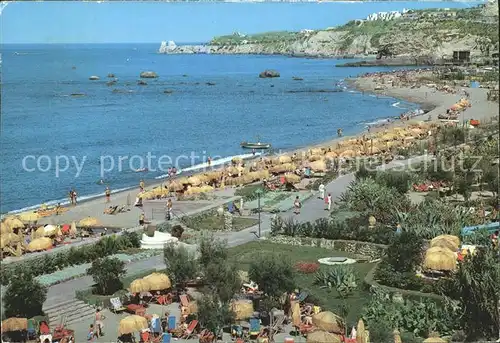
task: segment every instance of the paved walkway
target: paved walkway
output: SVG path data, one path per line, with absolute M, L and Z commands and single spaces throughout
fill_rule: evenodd
M 93 282 L 89 276 L 80 278 L 61 283 L 50 287 L 47 295 L 46 306 L 59 303 L 74 298 L 74 291 L 79 290 L 86 289 L 92 286 Z M 330 213 L 324 210 L 324 200 L 320 199 L 316 196 L 312 196 L 308 201 L 304 202 L 300 214 L 296 215 L 290 210 L 280 215 L 284 218 L 288 218 L 292 217 L 301 222 L 313 221 L 317 219 L 327 217 Z M 238 232 L 217 233 L 216 236 L 227 241 L 230 247 L 241 245 L 258 239 L 254 232 L 258 231 L 258 225 Z M 130 263 L 126 267 L 128 275 L 135 274 L 150 269 L 160 269 L 165 268 L 162 254 L 148 259 Z M 332 194 L 333 199 L 337 199 L 341 193 L 345 191 L 350 182 L 354 180 L 354 173 L 349 173 L 341 176 L 326 185 L 326 192 Z M 261 235 L 263 236 L 270 231 L 270 222 L 273 215 L 261 213 Z M 408 160 L 400 161 L 394 161 L 387 165 L 380 168 L 392 168 L 398 165 L 406 165 L 421 161 L 426 157 L 422 156 Z

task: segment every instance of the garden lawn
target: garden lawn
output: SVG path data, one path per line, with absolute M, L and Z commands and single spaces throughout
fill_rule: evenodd
M 182 219 L 185 225 L 190 228 L 197 231 L 201 231 L 205 230 L 210 231 L 220 231 L 224 229 L 224 218 L 215 214 L 215 212 L 210 212 L 210 213 L 197 216 L 193 217 L 186 217 Z M 236 213 L 233 217 L 233 231 L 238 231 L 254 226 L 258 224 L 258 219 L 245 217 L 241 217 Z
M 357 263 L 351 265 L 357 274 L 359 288 L 345 300 L 339 298 L 337 293 L 334 289 L 330 292 L 313 284 L 315 274 L 304 274 L 297 272 L 297 287 L 302 290 L 308 290 L 310 295 L 309 301 L 319 304 L 324 310 L 328 310 L 341 315 L 341 308 L 345 305 L 348 309 L 347 323 L 350 327 L 356 324 L 362 312 L 364 305 L 368 303 L 370 296 L 369 292 L 365 290 L 363 280 L 375 264 L 363 263 Z M 259 241 L 255 241 L 229 249 L 229 258 L 234 260 L 237 264 L 239 269 L 247 271 L 252 261 L 259 255 L 273 253 L 283 254 L 287 258 L 294 264 L 300 261 L 309 262 L 316 262 L 319 258 L 344 256 L 352 258 L 356 257 L 351 254 L 339 251 L 332 250 L 314 247 L 296 246 Z M 321 265 L 320 270 L 328 270 L 332 266 Z

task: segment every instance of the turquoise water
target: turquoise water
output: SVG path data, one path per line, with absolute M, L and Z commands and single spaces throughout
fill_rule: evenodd
M 238 145 L 243 140 L 254 140 L 257 135 L 278 150 L 286 150 L 331 139 L 341 126 L 346 134 L 362 131 L 367 123 L 398 115 L 413 105 L 402 102 L 397 106 L 391 106 L 399 101 L 388 97 L 377 97 L 347 90 L 343 92 L 317 92 L 342 88 L 342 79 L 375 69 L 351 68 L 335 68 L 335 64 L 346 61 L 293 58 L 274 56 L 161 55 L 156 53 L 158 45 L 6 45 L 2 52 L 2 105 L 1 166 L 2 213 L 64 198 L 70 189 L 75 187 L 81 199 L 103 193 L 105 185 L 96 183 L 101 179 L 114 190 L 136 186 L 141 178 L 152 179 L 163 174 L 172 163 L 184 168 L 203 163 L 208 156 L 224 158 L 245 153 Z M 138 85 L 140 71 L 153 70 L 160 76 L 156 79 L 146 79 L 147 85 Z M 259 79 L 257 74 L 266 69 L 277 69 L 282 77 L 273 79 Z M 163 159 L 160 167 L 157 159 L 146 165 L 148 153 L 153 156 L 168 155 L 173 160 Z M 107 73 L 113 73 L 118 80 L 115 85 L 107 86 Z M 200 157 L 174 160 L 179 156 L 193 153 Z M 133 170 L 145 167 L 155 171 L 139 174 Z M 56 174 L 55 165 L 58 155 L 60 169 L 67 169 Z M 119 156 L 126 156 L 120 171 L 118 165 Z M 93 75 L 101 77 L 97 82 L 88 80 Z M 102 169 L 111 169 L 111 159 L 116 167 L 102 174 Z M 293 76 L 300 76 L 304 81 L 294 81 Z M 79 174 L 75 162 L 83 166 Z

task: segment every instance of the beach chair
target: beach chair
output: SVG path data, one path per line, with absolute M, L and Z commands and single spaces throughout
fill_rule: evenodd
M 278 333 L 283 331 L 284 328 L 285 316 L 283 313 L 278 313 L 280 314 L 273 314 L 272 328 L 272 332 L 274 333 Z
M 175 330 L 177 326 L 176 323 L 176 316 L 172 315 L 168 317 L 167 324 L 167 329 L 168 331 Z
M 171 343 L 171 339 L 172 337 L 170 333 L 163 333 L 162 337 L 162 341 L 160 342 L 165 343 Z
M 238 338 L 242 338 L 243 336 L 243 329 L 241 325 L 232 325 L 231 328 L 231 337 L 234 339 Z
M 198 320 L 193 320 L 189 323 L 188 327 L 182 335 L 181 338 L 184 339 L 189 339 L 193 337 L 194 336 L 194 332 L 196 328 L 198 325 Z
M 119 297 L 115 297 L 110 299 L 111 309 L 110 307 L 111 312 L 116 313 L 114 314 L 119 313 L 125 311 L 126 309 L 123 305 Z
M 249 335 L 251 338 L 255 338 L 259 335 L 261 331 L 261 327 L 260 320 L 257 318 L 251 318 L 249 321 L 250 326 Z
M 189 307 L 190 302 L 187 294 L 182 294 L 180 295 L 179 296 L 180 306 L 183 307 Z

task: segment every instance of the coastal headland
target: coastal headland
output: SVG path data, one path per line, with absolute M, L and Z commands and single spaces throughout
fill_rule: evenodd
M 469 51 L 471 60 L 488 63 L 498 52 L 498 2 L 490 2 L 475 7 L 464 9 L 434 9 L 409 11 L 391 18 L 377 18 L 369 20 L 362 19 L 351 21 L 341 26 L 317 30 L 304 29 L 298 32 L 271 32 L 255 34 L 236 33 L 213 38 L 207 45 L 192 45 L 174 46 L 162 52 L 177 54 L 203 53 L 214 54 L 261 54 L 319 58 L 381 58 L 390 66 L 389 57 L 405 58 L 405 62 L 396 62 L 400 65 L 443 63 L 454 59 L 453 51 Z

